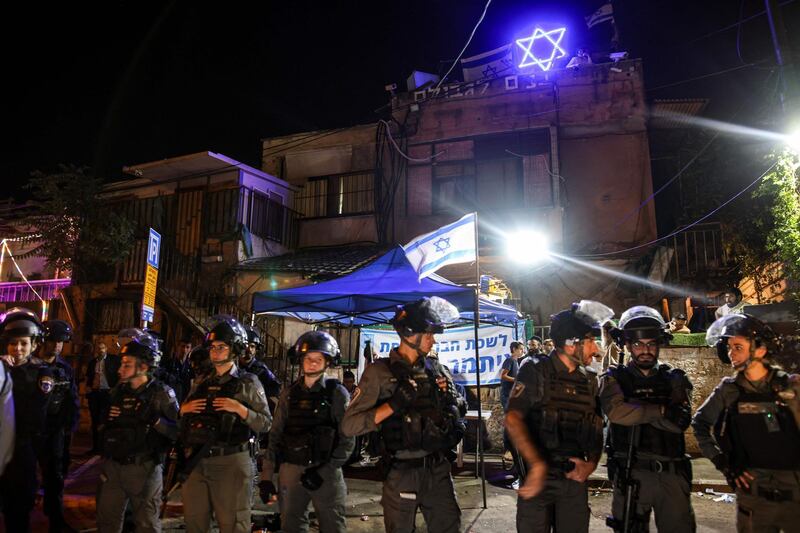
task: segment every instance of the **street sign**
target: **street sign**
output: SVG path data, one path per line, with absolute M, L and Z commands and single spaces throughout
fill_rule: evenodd
M 141 318 L 143 322 L 153 322 L 158 274 L 158 269 L 160 257 L 160 247 L 161 235 L 150 227 L 147 251 L 147 261 L 143 291 L 142 309 Z

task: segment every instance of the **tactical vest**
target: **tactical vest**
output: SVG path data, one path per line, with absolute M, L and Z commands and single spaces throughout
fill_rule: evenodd
M 603 419 L 597 412 L 597 400 L 588 381 L 592 378 L 577 371 L 568 374 L 557 372 L 551 359 L 547 358 L 534 363 L 540 370 L 543 390 L 542 406 L 538 409 L 530 409 L 527 418 L 527 424 L 531 435 L 537 436 L 537 444 L 545 450 L 547 456 L 570 457 L 585 457 L 588 453 L 601 449 L 603 436 Z
M 56 417 L 62 414 L 62 408 L 69 394 L 71 385 L 65 370 L 58 364 L 51 365 L 54 375 L 54 388 L 49 394 L 47 409 L 47 417 Z
M 672 400 L 672 379 L 679 379 L 682 371 L 672 369 L 669 365 L 661 364 L 655 373 L 648 376 L 640 376 L 626 367 L 609 368 L 609 374 L 616 379 L 622 391 L 626 402 L 633 400 L 641 403 L 667 406 Z M 675 433 L 655 428 L 649 424 L 639 424 L 639 441 L 635 444 L 638 452 L 645 452 L 664 457 L 683 458 L 685 453 L 685 442 L 683 433 Z M 629 446 L 629 439 L 632 427 L 611 423 L 610 428 L 610 434 L 608 444 L 609 454 L 618 453 L 627 453 Z
M 340 383 L 334 379 L 326 379 L 325 386 L 313 391 L 306 389 L 299 380 L 292 387 L 288 395 L 289 408 L 280 446 L 281 459 L 288 463 L 305 466 L 323 464 L 329 461 L 338 440 L 338 426 L 333 416 L 332 407 L 333 392 Z
M 389 359 L 380 359 L 374 364 L 386 364 L 396 380 L 412 378 L 417 384 L 417 394 L 414 403 L 402 414 L 394 414 L 381 423 L 380 434 L 387 452 L 394 453 L 401 450 L 415 451 L 423 450 L 431 453 L 450 450 L 463 438 L 465 427 L 459 416 L 455 398 L 448 402 L 440 392 L 436 381 L 437 377 L 446 377 L 440 365 L 435 359 L 426 357 L 424 367 L 413 367 L 406 373 L 400 373 L 401 364 L 390 365 Z
M 780 470 L 800 470 L 800 432 L 792 412 L 778 393 L 786 390 L 787 375 L 773 377 L 769 391 L 759 393 L 745 390 L 734 382 L 739 394 L 737 401 L 723 412 L 715 428 L 715 436 L 723 452 L 729 455 L 732 464 L 740 468 L 758 468 Z
M 151 430 L 153 421 L 155 417 L 154 408 L 154 398 L 157 391 L 157 385 L 152 381 L 148 381 L 141 391 L 134 391 L 126 384 L 121 384 L 114 389 L 110 402 L 110 406 L 119 408 L 120 414 L 106 423 L 103 432 L 103 455 L 119 461 L 138 455 L 159 453 L 158 440 Z
M 213 405 L 214 399 L 218 397 L 234 398 L 243 386 L 240 378 L 232 377 L 223 384 L 219 384 L 219 379 L 215 376 L 201 382 L 194 393 L 184 401 L 188 402 L 197 399 L 206 398 L 205 408 L 202 412 L 184 415 L 182 422 L 181 441 L 186 446 L 201 446 L 209 442 L 214 446 L 231 446 L 246 443 L 252 435 L 250 428 L 244 423 L 238 415 L 224 411 L 216 411 Z

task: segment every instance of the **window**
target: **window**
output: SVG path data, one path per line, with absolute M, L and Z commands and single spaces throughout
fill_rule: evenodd
M 374 212 L 374 174 L 370 172 L 360 172 L 340 175 L 310 178 L 304 186 L 303 190 L 296 198 L 297 208 L 304 218 L 342 216 L 356 214 L 365 214 Z

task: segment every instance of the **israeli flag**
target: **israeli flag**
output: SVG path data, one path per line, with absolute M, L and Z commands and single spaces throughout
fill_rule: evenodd
M 476 261 L 476 213 L 471 213 L 454 222 L 435 231 L 418 237 L 403 247 L 407 258 L 419 275 L 420 280 L 430 275 L 440 268 L 452 264 Z
M 608 1 L 599 8 L 591 15 L 584 17 L 586 23 L 589 28 L 601 23 L 609 21 L 614 23 L 613 10 L 613 5 Z

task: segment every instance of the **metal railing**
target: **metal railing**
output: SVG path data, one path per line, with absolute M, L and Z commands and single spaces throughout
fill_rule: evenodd
M 728 271 L 733 264 L 727 254 L 724 244 L 724 235 L 721 225 L 717 223 L 710 223 L 697 225 L 672 237 L 667 242 L 668 247 L 672 249 L 673 253 L 671 268 L 674 280 L 690 278 L 700 275 L 705 275 Z

